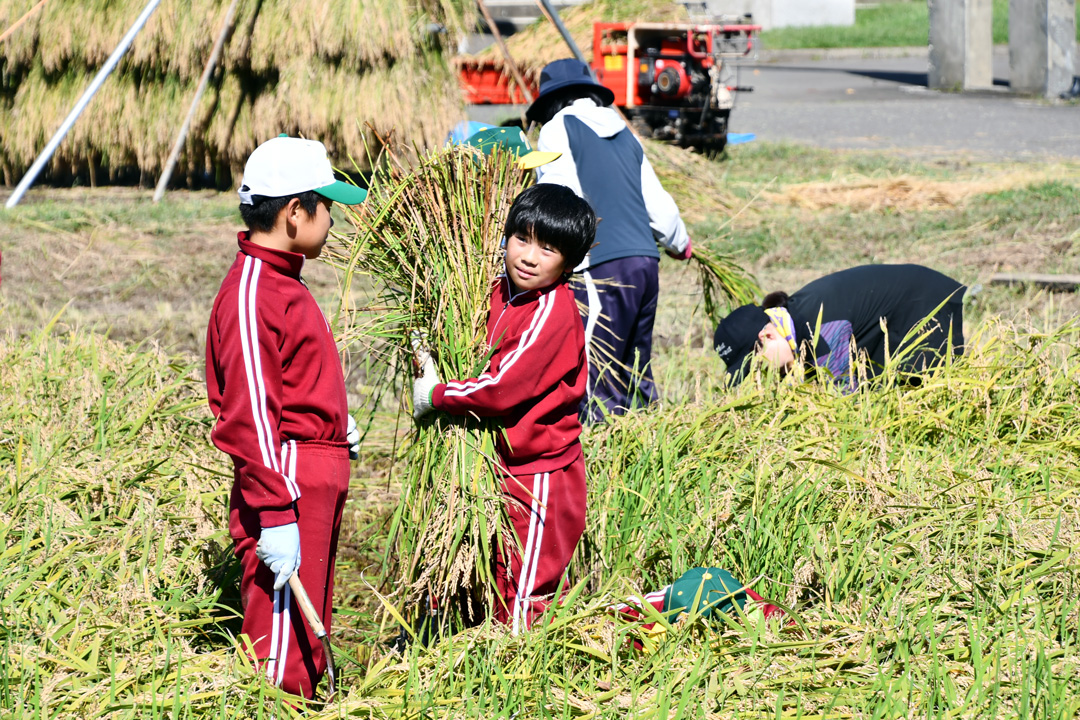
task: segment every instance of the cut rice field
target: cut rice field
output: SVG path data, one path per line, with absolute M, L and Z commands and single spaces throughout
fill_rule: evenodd
M 1073 718 L 1080 709 L 1080 557 L 1079 304 L 1072 294 L 985 287 L 964 310 L 970 351 L 914 388 L 891 383 L 844 398 L 825 386 L 788 387 L 764 378 L 727 391 L 714 356 L 696 268 L 663 260 L 656 369 L 664 403 L 585 433 L 589 486 L 587 530 L 571 569 L 568 600 L 545 625 L 519 638 L 488 624 L 391 650 L 409 606 L 395 567 L 385 560 L 413 424 L 401 397 L 376 394 L 386 370 L 355 344 L 346 356 L 351 407 L 368 428 L 345 515 L 334 630 L 340 677 L 337 702 L 307 709 L 308 717 L 635 717 L 1011 717 Z M 0 222 L 4 277 L 0 290 L 0 470 L 0 712 L 11 717 L 284 717 L 301 714 L 256 675 L 239 639 L 236 567 L 224 526 L 231 467 L 210 444 L 199 351 L 208 305 L 233 254 L 235 198 L 210 194 L 181 195 L 158 207 L 129 193 L 40 191 Z M 734 149 L 725 165 L 686 155 L 652 156 L 689 218 L 694 244 L 734 256 L 766 289 L 794 289 L 815 276 L 861 262 L 921 261 L 975 285 L 997 269 L 1080 273 L 1080 176 L 1071 165 L 988 166 L 765 146 Z M 662 621 L 651 633 L 606 611 L 608 603 L 667 585 L 689 567 L 722 566 L 789 611 L 792 623 L 748 619 Z M 332 320 L 343 330 L 342 278 L 323 262 L 305 272 Z M 356 277 L 349 300 L 371 298 L 373 286 Z M 687 193 L 686 172 L 699 176 L 708 198 Z

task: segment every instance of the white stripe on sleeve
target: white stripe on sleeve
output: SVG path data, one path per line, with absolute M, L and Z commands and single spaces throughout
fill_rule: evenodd
M 488 375 L 470 383 L 448 383 L 444 396 L 463 397 L 490 385 L 498 383 L 508 371 L 535 342 L 540 335 L 548 319 L 555 304 L 554 300 L 548 295 L 542 295 L 538 302 L 538 307 L 531 320 L 530 326 L 523 335 L 518 345 L 506 358 L 495 377 Z

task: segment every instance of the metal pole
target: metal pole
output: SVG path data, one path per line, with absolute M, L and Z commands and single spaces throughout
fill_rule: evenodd
M 186 117 L 180 129 L 169 157 L 157 184 L 152 202 L 157 203 L 162 199 L 170 180 L 174 168 L 184 144 L 199 102 L 208 84 L 211 75 L 220 57 L 226 39 L 232 28 L 238 0 L 233 0 L 226 13 L 224 24 L 217 38 L 203 73 Z
M 537 0 L 544 11 L 555 25 L 562 37 L 569 47 L 575 58 L 588 66 L 588 62 L 576 44 L 572 36 L 563 23 L 558 13 L 550 3 L 550 0 Z M 592 70 L 590 66 L 590 74 Z
M 30 17 L 42 7 L 43 7 L 48 0 L 41 0 L 29 10 L 5 31 L 0 36 L 0 42 L 2 42 L 19 28 Z
M 95 94 L 130 46 L 136 36 L 156 8 L 162 0 L 150 0 L 134 23 L 47 145 L 24 176 L 6 203 L 7 208 L 14 208 L 29 188 Z
M 534 99 L 505 43 L 502 35 L 483 0 L 477 0 L 477 4 L 502 55 L 507 64 L 516 83 L 521 90 L 526 102 L 531 104 Z

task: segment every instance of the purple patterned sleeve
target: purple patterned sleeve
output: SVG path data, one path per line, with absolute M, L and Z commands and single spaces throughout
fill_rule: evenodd
M 820 336 L 831 350 L 826 354 L 818 357 L 815 364 L 819 367 L 828 370 L 835 383 L 846 394 L 853 392 L 857 387 L 857 378 L 850 373 L 850 364 L 851 356 L 850 345 L 853 332 L 852 324 L 845 320 L 826 322 L 821 327 Z

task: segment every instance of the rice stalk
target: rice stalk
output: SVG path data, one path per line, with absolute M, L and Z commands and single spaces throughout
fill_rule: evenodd
M 323 140 L 333 158 L 343 165 L 348 156 L 360 157 L 371 140 L 361 132 L 369 123 L 379 137 L 396 130 L 412 144 L 432 148 L 463 115 L 461 91 L 443 54 L 453 41 L 427 32 L 429 23 L 442 23 L 454 37 L 471 24 L 473 5 L 457 0 L 324 0 L 292 4 L 276 0 L 245 0 L 239 4 L 235 28 L 199 108 L 177 173 L 191 183 L 224 185 L 241 170 L 248 154 L 260 143 L 283 132 Z M 136 169 L 144 183 L 159 172 L 171 149 L 177 127 L 192 98 L 226 5 L 222 0 L 164 1 L 55 155 L 48 170 L 57 178 L 86 173 L 89 166 L 103 168 L 113 181 L 117 173 Z M 44 146 L 138 13 L 142 3 L 53 1 L 0 47 L 0 127 L 0 165 L 6 183 L 14 183 Z M 0 23 L 25 9 L 20 1 L 0 0 Z
M 717 252 L 710 247 L 703 245 L 693 247 L 692 257 L 698 268 L 706 316 L 714 327 L 732 308 L 754 302 L 761 294 L 761 290 L 753 276 L 736 263 L 731 256 Z
M 399 370 L 390 377 L 395 395 L 410 396 L 412 381 L 409 334 L 416 329 L 425 335 L 443 380 L 477 377 L 488 359 L 486 324 L 492 283 L 501 269 L 500 239 L 506 211 L 528 179 L 505 153 L 486 158 L 460 146 L 423 155 L 414 167 L 406 167 L 393 155 L 374 179 L 368 201 L 348 215 L 357 232 L 343 239 L 332 260 L 343 270 L 346 288 L 355 272 L 369 274 L 377 289 L 372 310 L 352 308 L 347 339 L 360 341 Z M 401 495 L 392 523 L 386 559 L 387 571 L 401 588 L 395 600 L 410 620 L 416 620 L 420 600 L 453 614 L 459 600 L 475 591 L 486 606 L 492 602 L 493 568 L 499 544 L 513 540 L 506 527 L 495 450 L 497 422 L 440 416 L 418 423 L 405 452 Z

